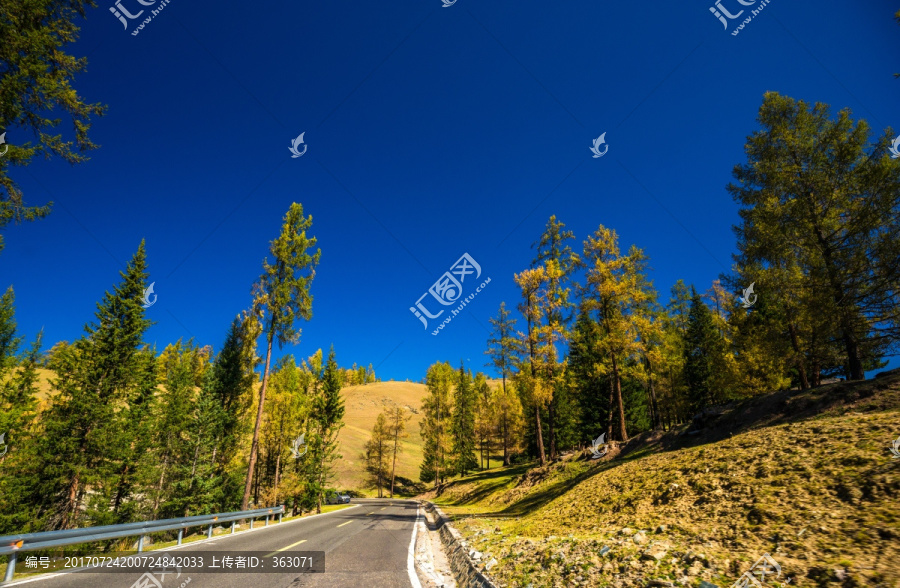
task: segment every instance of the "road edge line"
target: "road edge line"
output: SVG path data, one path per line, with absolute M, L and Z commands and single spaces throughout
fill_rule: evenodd
M 415 559 L 414 554 L 418 525 L 420 518 L 420 513 L 421 507 L 417 502 L 417 508 L 416 517 L 414 522 L 410 545 L 408 550 L 407 569 L 410 581 L 413 588 L 422 588 L 421 583 L 415 570 Z

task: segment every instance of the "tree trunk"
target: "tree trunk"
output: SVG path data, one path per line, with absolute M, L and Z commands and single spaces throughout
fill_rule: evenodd
M 626 427 L 622 394 L 621 387 L 621 381 L 615 355 L 611 355 L 613 372 L 613 378 L 615 385 L 616 402 L 619 422 L 618 425 L 620 429 L 621 437 L 621 442 L 628 442 L 628 437 Z
M 508 449 L 509 443 L 508 418 L 505 414 L 502 420 L 503 455 L 503 466 L 510 466 L 510 458 Z
M 791 343 L 797 358 L 796 362 L 800 379 L 800 387 L 802 391 L 810 388 L 805 367 L 804 357 L 799 343 L 799 339 L 796 326 L 793 322 L 789 322 L 788 326 L 791 340 Z
M 546 456 L 544 450 L 543 440 L 542 436 L 540 416 L 540 409 L 536 402 L 535 407 L 535 417 L 537 436 L 537 445 L 540 461 L 541 466 L 545 465 L 546 461 Z
M 392 469 L 391 478 L 390 498 L 393 498 L 394 494 L 396 461 L 398 448 L 399 438 L 399 422 L 395 426 L 395 435 L 393 451 Z
M 277 505 L 278 503 L 278 488 L 280 481 L 280 470 L 281 454 L 280 450 L 277 455 L 275 469 L 274 492 L 274 504 Z
M 554 393 L 554 398 L 550 401 L 548 409 L 548 429 L 550 448 L 550 457 L 551 461 L 555 460 L 557 457 L 556 432 L 555 427 L 555 408 L 554 404 L 556 399 Z
M 864 380 L 865 376 L 860 356 L 859 339 L 856 334 L 851 314 L 844 305 L 846 294 L 837 273 L 838 271 L 832 255 L 832 248 L 825 237 L 821 227 L 816 226 L 815 231 L 825 265 L 826 272 L 834 301 L 840 317 L 839 322 L 841 330 L 841 338 L 844 344 L 847 360 L 848 371 L 847 375 L 849 380 Z
M 269 374 L 270 364 L 274 334 L 274 324 L 271 322 L 267 339 L 267 346 L 266 359 L 264 373 L 259 396 L 259 403 L 252 440 L 248 471 L 242 502 L 241 510 L 247 510 L 252 486 L 254 471 L 256 465 L 259 440 L 259 433 L 263 411 L 266 391 Z

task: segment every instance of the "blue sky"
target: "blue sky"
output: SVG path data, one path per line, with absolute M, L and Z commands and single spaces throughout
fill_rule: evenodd
M 56 159 L 11 171 L 32 204 L 55 201 L 53 214 L 44 221 L 6 228 L 6 249 L 0 256 L 0 286 L 15 285 L 20 329 L 30 338 L 43 326 L 46 344 L 76 338 L 142 238 L 147 240 L 150 273 L 158 298 L 147 314 L 156 322 L 147 338 L 159 348 L 184 337 L 219 348 L 231 319 L 248 304 L 250 288 L 291 201 L 303 203 L 323 253 L 313 288 L 313 316 L 297 345 L 285 349 L 303 358 L 334 343 L 340 363 L 373 363 L 380 378 L 420 379 L 431 362 L 444 359 L 482 369 L 488 322 L 503 299 L 512 307 L 519 300 L 511 275 L 527 267 L 535 252 L 529 247 L 553 213 L 582 240 L 601 223 L 618 230 L 623 247 L 636 243 L 650 256 L 655 285 L 664 297 L 679 277 L 704 289 L 731 264 L 737 208 L 725 191 L 766 90 L 851 109 L 880 132 L 893 125 L 900 92 L 900 32 L 891 2 L 773 0 L 735 37 L 709 12 L 712 2 L 624 3 L 460 0 L 444 9 L 440 0 L 376 2 L 192 2 L 173 0 L 135 37 L 109 11 L 111 0 L 99 0 L 72 52 L 89 57 L 88 71 L 75 82 L 84 99 L 109 104 L 109 114 L 95 122 L 91 136 L 102 147 L 75 168 Z M 436 337 L 408 309 L 466 251 L 492 282 Z M 306 155 L 292 160 L 288 149 L 292 139 L 305 131 Z M 591 141 L 605 132 L 609 150 L 603 158 L 591 158 Z M 8 143 L 29 141 L 19 129 L 8 129 Z M 136 14 L 137 0 L 121 0 L 121 6 Z M 732 14 L 742 7 L 734 0 L 721 0 Z

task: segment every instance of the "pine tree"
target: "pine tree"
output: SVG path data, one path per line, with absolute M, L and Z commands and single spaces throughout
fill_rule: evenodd
M 609 387 L 608 376 L 599 369 L 604 361 L 600 344 L 600 327 L 583 308 L 578 314 L 573 330 L 572 339 L 569 349 L 567 374 L 579 406 L 579 438 L 584 445 L 596 438 L 603 432 L 609 430 L 609 416 L 612 408 L 609 403 Z
M 378 498 L 382 498 L 385 482 L 389 474 L 391 434 L 387 418 L 384 413 L 378 413 L 370 438 L 365 445 L 364 457 L 370 485 L 377 489 Z
M 509 318 L 510 313 L 505 306 L 505 302 L 501 302 L 497 317 L 488 319 L 492 326 L 491 334 L 487 342 L 489 348 L 485 352 L 490 358 L 490 363 L 486 364 L 494 367 L 501 376 L 503 398 L 508 398 L 507 382 L 524 351 L 522 342 L 517 338 L 515 328 L 516 320 Z M 508 410 L 501 410 L 496 413 L 500 421 L 498 425 L 500 430 L 503 448 L 503 465 L 509 465 L 510 455 L 510 422 Z M 508 409 L 510 405 L 504 402 L 503 406 Z
M 34 220 L 48 216 L 52 203 L 45 206 L 25 206 L 20 189 L 7 173 L 8 165 L 27 166 L 35 156 L 49 157 L 54 154 L 72 165 L 86 160 L 85 152 L 97 147 L 88 137 L 92 117 L 105 113 L 104 105 L 84 103 L 73 85 L 76 76 L 86 70 L 88 60 L 65 53 L 64 46 L 77 41 L 80 24 L 88 8 L 96 6 L 88 0 L 67 0 L 63 1 L 39 0 L 32 2 L 5 3 L 0 21 L 0 37 L 3 41 L 3 50 L 0 56 L 0 71 L 4 72 L 0 80 L 0 129 L 20 128 L 23 136 L 33 136 L 37 141 L 22 147 L 10 146 L 6 155 L 0 158 L 0 230 L 9 223 Z M 64 112 L 71 120 L 74 135 L 73 140 L 66 140 L 55 130 L 61 120 L 59 114 Z M 5 244 L 0 234 L 0 252 Z
M 715 326 L 711 312 L 696 291 L 692 289 L 692 299 L 684 351 L 685 355 L 684 372 L 690 395 L 690 406 L 692 411 L 697 412 L 721 399 L 720 393 L 715 387 L 715 378 L 717 369 L 722 367 L 724 355 L 724 341 Z
M 599 342 L 606 362 L 599 366 L 603 373 L 608 374 L 610 385 L 610 405 L 614 407 L 617 418 L 610 417 L 609 439 L 628 440 L 622 384 L 623 376 L 629 372 L 633 364 L 627 363 L 630 357 L 643 353 L 643 343 L 638 332 L 636 319 L 647 302 L 648 292 L 645 287 L 646 257 L 641 250 L 633 246 L 625 256 L 620 253 L 617 233 L 601 225 L 593 235 L 589 236 L 584 245 L 585 284 L 583 294 L 583 305 L 586 311 L 594 313 L 600 328 Z
M 38 481 L 31 498 L 38 507 L 38 516 L 46 529 L 71 529 L 80 523 L 86 488 L 93 488 L 102 497 L 110 494 L 109 487 L 118 482 L 116 457 L 121 458 L 123 415 L 120 409 L 141 382 L 136 381 L 141 371 L 140 353 L 143 335 L 151 322 L 145 318 L 141 302 L 147 278 L 145 248 L 142 242 L 112 293 L 106 293 L 96 312 L 97 323 L 85 327 L 86 334 L 67 349 L 55 364 L 58 370 L 54 386 L 59 391 L 42 420 L 43 426 L 37 448 L 39 458 Z
M 321 506 L 324 499 L 325 488 L 333 475 L 334 463 L 341 457 L 338 452 L 337 434 L 344 425 L 343 420 L 345 409 L 340 393 L 342 386 L 334 351 L 332 347 L 325 366 L 320 393 L 313 398 L 310 419 L 314 433 L 310 450 L 314 458 L 315 469 L 312 476 L 314 481 L 313 487 L 316 494 L 316 513 L 321 512 Z
M 217 490 L 217 512 L 237 510 L 241 503 L 242 482 L 236 469 L 231 466 L 238 456 L 240 443 L 244 430 L 245 417 L 252 402 L 253 387 L 257 380 L 254 370 L 257 361 L 254 331 L 259 325 L 248 316 L 236 317 L 231 324 L 222 347 L 216 356 L 209 371 L 204 379 L 202 393 L 215 408 L 214 412 L 218 415 L 215 425 L 216 443 L 210 461 L 213 467 L 213 476 L 220 484 Z
M 475 430 L 475 415 L 476 393 L 472 381 L 471 373 L 467 372 L 461 362 L 456 378 L 452 419 L 452 457 L 453 469 L 455 473 L 464 476 L 470 471 L 477 468 L 478 464 L 474 454 L 476 441 Z
M 870 128 L 864 120 L 854 121 L 846 108 L 832 121 L 827 104 L 810 105 L 769 91 L 765 96 L 757 118 L 762 129 L 749 136 L 746 145 L 747 163 L 734 167 L 735 182 L 727 188 L 741 208 L 741 225 L 735 228 L 740 253 L 735 258 L 739 268 L 758 267 L 797 268 L 811 313 L 832 317 L 813 338 L 819 340 L 835 338 L 843 347 L 845 375 L 850 379 L 863 379 L 867 368 L 876 366 L 878 359 L 900 344 L 900 302 L 895 286 L 900 280 L 900 246 L 896 237 L 900 232 L 900 161 L 892 159 L 885 153 L 893 134 L 888 128 L 874 144 L 869 141 Z M 784 317 L 789 320 L 798 316 L 788 312 Z
M 310 409 L 308 405 L 302 371 L 297 365 L 292 355 L 287 355 L 280 359 L 271 377 L 270 387 L 272 394 L 266 409 L 263 432 L 266 454 L 269 458 L 271 473 L 271 489 L 267 494 L 266 504 L 278 504 L 280 498 L 283 494 L 280 489 L 285 464 L 290 454 L 289 448 L 293 440 L 298 438 L 304 430 Z
M 535 445 L 535 452 L 542 467 L 547 462 L 541 420 L 541 412 L 551 400 L 552 390 L 537 376 L 541 373 L 544 362 L 540 354 L 540 329 L 542 313 L 539 293 L 546 279 L 546 273 L 543 268 L 526 270 L 514 276 L 514 281 L 520 289 L 523 299 L 518 308 L 525 318 L 527 329 L 524 335 L 523 348 L 525 354 L 518 370 L 516 386 L 520 393 L 522 404 L 534 417 L 529 426 Z
M 423 462 L 420 468 L 420 478 L 424 483 L 435 481 L 435 488 L 439 489 L 448 473 L 451 442 L 452 391 L 455 374 L 453 369 L 447 362 L 431 364 L 426 374 L 426 385 L 428 392 L 422 403 L 423 418 L 420 423 L 423 446 Z
M 485 375 L 478 372 L 473 383 L 473 396 L 475 400 L 474 417 L 474 430 L 478 446 L 479 460 L 479 467 L 483 470 L 490 467 L 490 455 L 494 439 L 497 435 L 497 419 L 493 402 L 494 398 L 491 392 L 491 388 Z M 487 467 L 485 463 L 485 455 L 487 455 Z
M 531 244 L 537 251 L 532 268 L 543 267 L 545 279 L 539 292 L 540 319 L 535 326 L 539 343 L 539 355 L 543 358 L 540 371 L 535 375 L 544 381 L 544 387 L 550 394 L 547 404 L 548 412 L 547 422 L 550 459 L 556 459 L 558 440 L 557 428 L 570 426 L 572 422 L 557 422 L 562 399 L 556 399 L 555 391 L 564 387 L 560 385 L 564 379 L 559 361 L 558 344 L 566 345 L 569 337 L 569 325 L 573 306 L 569 299 L 572 273 L 579 264 L 579 259 L 566 242 L 574 240 L 574 233 L 564 230 L 565 225 L 557 220 L 555 215 L 550 217 L 538 242 Z
M 312 216 L 304 217 L 302 205 L 294 202 L 285 216 L 280 236 L 271 242 L 270 251 L 275 260 L 270 264 L 267 258 L 263 263 L 263 274 L 255 287 L 254 306 L 260 313 L 265 312 L 266 357 L 260 390 L 244 492 L 241 509 L 246 511 L 249 501 L 257 458 L 260 426 L 262 420 L 269 375 L 273 343 L 277 341 L 280 349 L 285 343 L 297 344 L 301 331 L 294 326 L 298 318 L 309 320 L 312 315 L 312 299 L 310 288 L 321 253 L 318 249 L 311 253 L 316 244 L 316 237 L 307 237 L 306 232 L 312 224 Z
M 394 494 L 397 456 L 402 452 L 402 446 L 401 441 L 409 436 L 406 430 L 406 423 L 412 417 L 407 415 L 403 407 L 396 406 L 388 411 L 388 434 L 390 438 L 392 459 L 391 464 L 391 478 L 390 497 L 393 498 Z

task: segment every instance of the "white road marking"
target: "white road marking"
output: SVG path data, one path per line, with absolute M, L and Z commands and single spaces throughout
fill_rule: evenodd
M 414 551 L 417 532 L 417 528 L 420 516 L 420 508 L 417 502 L 417 507 L 416 518 L 414 522 L 410 545 L 408 550 L 407 569 L 410 581 L 413 588 L 422 588 L 421 584 L 415 571 Z

